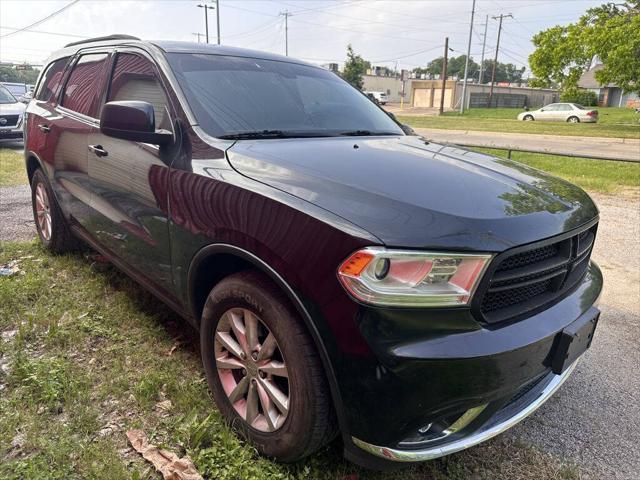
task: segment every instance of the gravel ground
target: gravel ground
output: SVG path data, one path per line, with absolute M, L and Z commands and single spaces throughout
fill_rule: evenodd
M 16 241 L 32 239 L 36 234 L 31 205 L 30 188 L 27 184 L 13 187 L 0 187 L 0 242 L 5 241 Z
M 506 434 L 533 445 L 566 461 L 579 465 L 589 478 L 626 480 L 640 477 L 640 197 L 637 193 L 633 195 L 615 196 L 593 195 L 601 210 L 601 220 L 593 259 L 601 266 L 605 279 L 605 287 L 600 304 L 602 314 L 592 347 L 584 356 L 574 373 L 557 393 L 539 411 Z M 35 234 L 30 204 L 29 186 L 0 188 L 0 241 L 30 240 Z
M 601 316 L 592 346 L 586 353 L 573 374 L 556 394 L 536 413 L 508 433 L 541 449 L 580 466 L 589 478 L 630 480 L 640 478 L 640 198 L 637 194 L 632 196 L 615 196 L 593 195 L 602 213 L 593 257 L 603 271 L 605 286 L 600 302 Z

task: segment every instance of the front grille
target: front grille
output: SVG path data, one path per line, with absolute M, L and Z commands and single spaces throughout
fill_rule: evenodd
M 7 127 L 16 126 L 18 122 L 19 116 L 19 115 L 15 114 L 17 115 L 0 115 L 0 127 Z M 4 122 L 2 121 L 4 118 Z
M 526 247 L 522 247 L 503 253 L 495 259 L 477 293 L 479 300 L 475 308 L 486 322 L 493 323 L 521 318 L 530 315 L 543 308 L 547 308 L 558 301 L 578 284 L 586 272 L 597 229 L 597 224 L 581 232 L 571 235 L 565 235 Z

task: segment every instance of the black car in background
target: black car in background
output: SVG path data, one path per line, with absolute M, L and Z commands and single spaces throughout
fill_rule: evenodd
M 39 239 L 53 252 L 63 252 L 83 240 L 143 285 L 200 331 L 202 360 L 211 391 L 222 415 L 264 455 L 291 462 L 313 453 L 339 435 L 349 459 L 376 469 L 397 462 L 423 461 L 468 448 L 513 426 L 544 403 L 568 377 L 589 345 L 600 313 L 595 306 L 602 287 L 602 274 L 590 258 L 598 224 L 598 209 L 583 190 L 528 166 L 407 135 L 400 124 L 332 72 L 286 57 L 220 46 L 174 42 L 149 42 L 126 36 L 111 36 L 70 44 L 50 57 L 27 109 L 25 154 Z

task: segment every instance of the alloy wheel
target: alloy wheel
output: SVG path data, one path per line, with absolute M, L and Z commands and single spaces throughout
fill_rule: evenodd
M 50 203 L 46 189 L 42 183 L 38 183 L 36 188 L 35 197 L 35 201 L 36 217 L 40 232 L 44 240 L 48 241 L 51 239 L 52 225 Z
M 216 367 L 224 392 L 237 413 L 253 428 L 262 432 L 274 432 L 284 424 L 288 414 L 290 403 L 288 371 L 283 355 L 273 334 L 255 313 L 245 308 L 234 308 L 225 312 L 219 320 L 214 337 L 214 346 Z

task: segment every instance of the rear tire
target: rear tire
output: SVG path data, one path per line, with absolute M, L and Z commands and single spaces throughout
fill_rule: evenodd
M 569 123 L 580 123 L 580 122 L 579 118 L 575 116 L 572 116 L 567 119 L 568 124 Z
M 31 184 L 32 196 L 32 206 L 34 218 L 39 239 L 45 248 L 55 253 L 64 253 L 72 250 L 77 247 L 77 242 L 71 233 L 61 210 L 57 203 L 54 195 L 45 174 L 41 169 L 37 169 L 34 173 Z
M 201 353 L 208 383 L 217 405 L 225 420 L 256 448 L 260 454 L 285 462 L 294 462 L 312 454 L 333 439 L 337 432 L 335 415 L 324 370 L 312 339 L 285 296 L 271 280 L 259 272 L 250 270 L 231 275 L 217 284 L 208 296 L 203 312 L 200 331 Z

